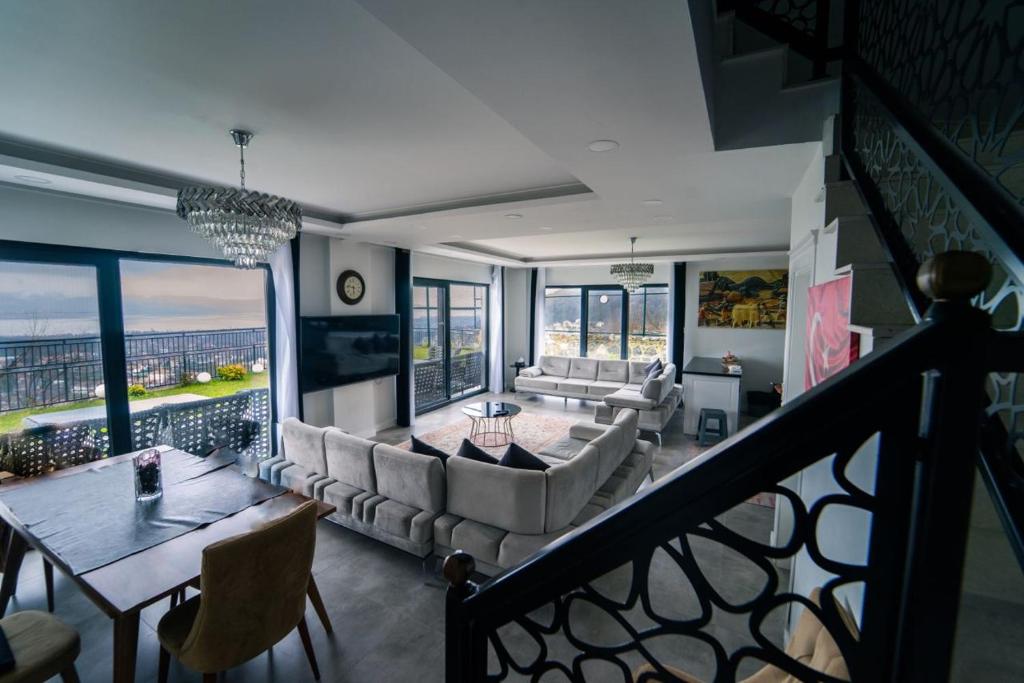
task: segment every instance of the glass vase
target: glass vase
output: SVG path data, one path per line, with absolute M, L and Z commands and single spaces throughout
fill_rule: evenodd
M 161 455 L 157 449 L 150 449 L 136 454 L 133 458 L 134 470 L 135 492 L 137 501 L 146 501 L 155 499 L 162 495 Z

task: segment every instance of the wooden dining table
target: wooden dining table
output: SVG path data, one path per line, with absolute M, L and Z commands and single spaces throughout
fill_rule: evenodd
M 78 586 L 113 622 L 113 680 L 117 683 L 134 682 L 141 612 L 143 608 L 198 584 L 203 549 L 213 543 L 257 528 L 292 511 L 310 499 L 290 491 L 278 492 L 278 487 L 259 482 L 273 490 L 273 497 L 238 512 L 92 570 L 77 574 L 42 540 L 35 536 L 0 498 L 0 517 L 6 527 L 7 542 L 3 560 L 3 578 L 0 587 L 0 617 L 4 614 L 17 585 L 18 575 L 26 550 L 34 548 Z M 134 452 L 60 470 L 35 478 L 9 479 L 0 486 L 0 493 L 16 487 L 31 486 L 47 478 L 76 476 L 88 471 L 130 460 Z M 332 630 L 315 582 L 311 580 L 308 590 L 311 603 L 327 630 Z M 317 500 L 319 520 L 331 514 L 337 508 Z M 238 469 L 238 476 L 246 476 Z

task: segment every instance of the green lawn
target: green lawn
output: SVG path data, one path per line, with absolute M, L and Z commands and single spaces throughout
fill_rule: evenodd
M 181 385 L 147 392 L 145 396 L 133 397 L 129 401 L 143 400 L 186 393 L 195 394 L 211 398 L 229 395 L 241 390 L 265 387 L 269 385 L 269 372 L 265 372 L 258 374 L 249 374 L 242 381 L 229 381 L 214 379 L 205 384 Z M 0 433 L 21 430 L 21 420 L 27 416 L 103 405 L 103 399 L 92 399 L 42 408 L 21 410 L 0 414 Z

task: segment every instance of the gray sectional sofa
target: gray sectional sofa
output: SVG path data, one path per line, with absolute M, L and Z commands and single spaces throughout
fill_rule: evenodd
M 493 574 L 514 565 L 543 546 L 633 494 L 651 470 L 654 449 L 651 443 L 637 439 L 637 411 L 622 410 L 609 426 L 582 421 L 573 426 L 568 435 L 536 454 L 551 466 L 545 471 L 515 469 L 452 456 L 444 467 L 439 459 L 356 437 L 334 428 L 316 428 L 289 417 L 282 425 L 284 455 L 260 463 L 260 478 L 334 505 L 338 510 L 327 519 L 420 557 L 445 556 L 459 548 L 473 555 L 481 572 Z
M 646 370 L 649 363 L 643 361 L 605 360 L 548 356 L 540 356 L 538 364 L 522 370 L 515 380 L 515 391 L 602 402 L 595 409 L 595 423 L 610 424 L 624 407 L 639 411 L 639 429 L 656 433 L 660 441 L 661 432 L 672 416 L 682 400 L 682 387 L 674 382 L 677 367 L 671 363 L 665 365 L 661 373 L 647 381 Z
M 336 506 L 338 510 L 327 519 L 421 557 L 429 555 L 433 548 L 433 523 L 445 510 L 445 469 L 437 458 L 413 453 L 390 445 L 372 442 L 331 427 L 319 428 L 307 425 L 294 418 L 287 418 L 282 425 L 284 455 L 260 463 L 260 475 L 263 479 Z
M 651 470 L 654 448 L 651 443 L 637 439 L 637 411 L 622 411 L 611 426 L 581 422 L 572 428 L 568 436 L 537 454 L 552 466 L 545 471 L 519 470 L 457 457 L 449 458 L 447 465 L 447 511 L 434 522 L 435 554 L 445 556 L 459 548 L 473 555 L 478 570 L 486 574 L 495 574 L 518 563 L 544 546 L 633 494 Z

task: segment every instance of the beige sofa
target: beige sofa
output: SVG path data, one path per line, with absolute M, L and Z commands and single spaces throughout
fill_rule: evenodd
M 646 382 L 646 369 L 649 363 L 641 361 L 604 360 L 550 356 L 540 356 L 537 365 L 523 369 L 515 380 L 515 391 L 602 402 L 595 409 L 595 423 L 611 424 L 622 408 L 630 408 L 639 411 L 639 430 L 655 432 L 660 442 L 662 431 L 682 401 L 682 387 L 674 383 L 676 367 L 673 363 L 667 364 L 659 375 Z
M 434 522 L 445 510 L 445 483 L 444 468 L 438 459 L 360 438 L 331 427 L 319 428 L 307 425 L 294 418 L 287 418 L 282 425 L 284 455 L 260 463 L 260 475 L 263 479 L 336 506 L 337 510 L 327 519 L 420 557 L 427 557 L 432 552 Z
M 545 471 L 520 470 L 452 456 L 447 462 L 447 511 L 434 522 L 435 554 L 443 557 L 458 549 L 473 554 L 478 571 L 492 575 L 518 563 L 542 547 L 633 494 L 651 470 L 654 447 L 648 442 L 637 439 L 637 412 L 625 409 L 616 417 L 613 425 L 607 426 L 583 422 L 574 425 L 568 436 L 541 451 L 538 455 L 552 466 Z

